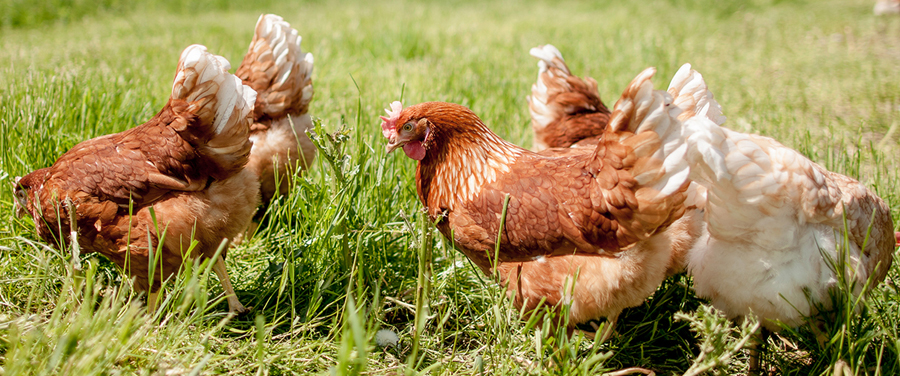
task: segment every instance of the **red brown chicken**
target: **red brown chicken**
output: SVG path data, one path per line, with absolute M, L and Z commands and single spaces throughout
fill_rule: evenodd
M 155 310 L 161 282 L 179 270 L 185 258 L 212 258 L 224 239 L 230 239 L 246 228 L 259 202 L 259 184 L 253 172 L 245 169 L 251 146 L 248 136 L 250 121 L 249 116 L 256 93 L 228 72 L 229 64 L 223 57 L 210 54 L 203 45 L 191 45 L 181 54 L 170 99 L 160 112 L 144 124 L 120 133 L 98 137 L 80 143 L 62 155 L 52 166 L 35 171 L 17 180 L 16 196 L 19 215 L 26 212 L 32 216 L 39 236 L 49 243 L 65 249 L 64 235 L 74 230 L 82 253 L 98 252 L 113 261 L 131 276 L 135 290 L 148 292 L 148 310 Z M 247 310 L 237 299 L 224 264 L 227 248 L 214 261 L 213 268 L 224 288 L 230 312 L 243 312 Z M 150 257 L 161 241 L 162 246 L 157 262 Z M 74 226 L 68 212 L 74 208 L 75 217 Z M 154 274 L 148 274 L 153 262 Z
M 610 119 L 610 112 L 600 99 L 596 81 L 589 77 L 582 79 L 571 74 L 559 50 L 550 44 L 530 49 L 530 54 L 540 60 L 538 63 L 539 69 L 537 81 L 532 86 L 532 92 L 528 99 L 534 134 L 534 150 L 539 151 L 551 148 L 567 148 L 573 146 L 582 146 L 593 147 L 598 141 Z
M 409 157 L 417 160 L 416 184 L 419 197 L 440 232 L 488 275 L 496 271 L 517 306 L 532 312 L 544 297 L 547 305 L 557 308 L 571 302 L 568 320 L 569 328 L 605 317 L 613 324 L 622 309 L 638 305 L 653 293 L 676 261 L 674 255 L 682 255 L 700 234 L 702 222 L 695 210 L 684 216 L 689 167 L 683 157 L 685 150 L 681 122 L 675 118 L 683 111 L 666 92 L 653 90 L 650 79 L 656 70 L 648 69 L 635 78 L 617 103 L 609 125 L 591 152 L 534 153 L 500 139 L 469 109 L 452 103 L 428 102 L 405 108 L 395 101 L 381 124 L 389 152 L 401 147 Z M 705 85 L 680 85 L 681 89 L 701 92 L 676 92 L 676 98 L 691 115 L 696 104 L 685 98 L 705 98 Z M 505 224 L 500 222 L 506 195 L 510 196 Z M 499 259 L 492 260 L 499 232 L 500 238 Z
M 316 150 L 304 131 L 313 125 L 308 111 L 313 95 L 313 88 L 311 78 L 314 60 L 312 54 L 304 52 L 300 46 L 302 39 L 295 30 L 278 15 L 266 14 L 259 17 L 253 39 L 245 56 L 235 75 L 258 93 L 252 114 L 253 122 L 250 135 L 252 146 L 248 168 L 259 175 L 262 203 L 267 206 L 273 197 L 287 194 L 290 186 L 290 178 L 297 169 L 302 171 L 310 165 L 315 157 Z

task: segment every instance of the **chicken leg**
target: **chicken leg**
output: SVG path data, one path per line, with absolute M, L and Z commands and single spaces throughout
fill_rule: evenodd
M 771 333 L 772 332 L 764 327 L 760 327 L 753 335 L 754 338 L 752 344 L 749 348 L 748 371 L 748 375 L 762 375 L 761 353 L 764 351 Z
M 611 315 L 611 316 L 607 317 L 607 322 L 604 326 L 603 331 L 601 334 L 600 341 L 601 343 L 605 343 L 615 332 L 615 327 L 619 316 L 621 312 Z
M 213 270 L 218 277 L 223 287 L 229 307 L 229 311 L 238 314 L 242 314 L 249 311 L 246 307 L 242 305 L 237 297 L 230 280 L 229 276 L 225 267 L 224 259 L 220 256 L 218 256 L 214 265 L 213 266 Z

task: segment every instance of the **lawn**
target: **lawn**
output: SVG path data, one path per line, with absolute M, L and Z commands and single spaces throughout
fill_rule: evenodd
M 729 128 L 771 136 L 833 170 L 856 178 L 879 193 L 900 217 L 900 166 L 897 161 L 900 114 L 900 18 L 872 16 L 873 1 L 657 0 L 640 2 L 386 1 L 234 3 L 210 0 L 187 5 L 167 0 L 144 4 L 113 0 L 39 1 L 0 0 L 0 178 L 6 185 L 0 192 L 0 375 L 93 374 L 185 375 L 208 374 L 592 374 L 640 365 L 665 375 L 699 371 L 700 365 L 728 375 L 746 371 L 747 351 L 736 350 L 747 336 L 746 327 L 725 321 L 692 294 L 689 276 L 671 277 L 643 306 L 625 310 L 616 336 L 604 344 L 538 329 L 535 320 L 522 321 L 495 282 L 480 273 L 424 220 L 414 186 L 415 163 L 401 153 L 385 155 L 378 117 L 391 101 L 402 98 L 405 104 L 436 100 L 466 104 L 502 137 L 529 148 L 532 137 L 526 99 L 537 73 L 536 60 L 528 55 L 529 48 L 549 42 L 560 48 L 574 74 L 596 78 L 603 100 L 611 106 L 631 79 L 645 67 L 657 66 L 656 86 L 663 89 L 680 65 L 689 61 L 703 75 L 724 109 Z M 67 250 L 55 250 L 38 239 L 30 218 L 17 218 L 13 213 L 11 179 L 52 164 L 58 156 L 82 140 L 131 128 L 151 118 L 167 100 L 180 51 L 195 42 L 239 65 L 258 19 L 262 12 L 282 15 L 303 37 L 303 48 L 315 56 L 313 116 L 321 122 L 318 139 L 323 148 L 309 172 L 294 179 L 292 193 L 271 207 L 259 232 L 229 252 L 228 267 L 242 303 L 254 308 L 249 315 L 229 318 L 220 286 L 206 264 L 194 265 L 166 287 L 163 309 L 151 316 L 114 266 L 99 255 L 81 255 L 79 269 Z M 900 309 L 896 282 L 900 268 L 896 261 L 887 280 L 854 312 L 847 297 L 836 297 L 846 309 L 831 317 L 824 346 L 807 327 L 771 339 L 764 360 L 780 374 L 832 375 L 846 363 L 852 374 L 885 375 L 900 374 Z M 397 333 L 398 346 L 382 348 L 373 339 L 380 328 Z

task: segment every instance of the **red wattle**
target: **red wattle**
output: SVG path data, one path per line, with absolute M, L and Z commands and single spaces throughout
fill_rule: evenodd
M 414 141 L 408 143 L 403 146 L 403 149 L 407 156 L 415 160 L 420 160 L 424 159 L 425 155 L 425 150 L 422 145 L 421 141 Z

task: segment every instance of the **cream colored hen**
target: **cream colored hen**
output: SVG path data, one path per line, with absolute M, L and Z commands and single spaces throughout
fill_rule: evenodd
M 764 328 L 775 331 L 779 330 L 776 320 L 791 326 L 800 326 L 805 316 L 816 314 L 813 302 L 829 308 L 829 290 L 838 287 L 838 277 L 827 260 L 845 260 L 846 275 L 853 283 L 853 294 L 860 295 L 868 280 L 870 288 L 884 279 L 891 264 L 895 240 L 890 212 L 885 202 L 856 180 L 827 170 L 797 152 L 767 137 L 744 134 L 721 127 L 705 117 L 697 116 L 685 122 L 689 148 L 687 157 L 691 163 L 691 179 L 708 189 L 704 214 L 708 232 L 688 254 L 688 265 L 698 295 L 708 298 L 731 318 L 745 316 L 752 312 L 760 317 Z M 849 239 L 845 255 L 839 252 L 845 236 Z

